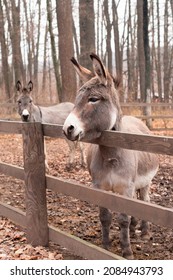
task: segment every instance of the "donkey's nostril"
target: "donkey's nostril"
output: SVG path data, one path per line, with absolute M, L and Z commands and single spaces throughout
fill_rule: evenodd
M 74 126 L 72 125 L 70 125 L 67 130 L 68 134 L 71 134 L 74 129 Z

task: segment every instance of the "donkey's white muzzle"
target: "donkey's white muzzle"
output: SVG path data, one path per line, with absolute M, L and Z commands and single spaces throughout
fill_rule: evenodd
M 30 114 L 29 113 L 27 109 L 24 109 L 21 115 L 22 117 L 23 122 L 24 121 L 28 121 L 29 119 Z
M 84 131 L 82 123 L 78 117 L 73 113 L 70 113 L 65 122 L 63 127 L 63 131 L 65 135 L 69 140 L 73 141 L 80 140 L 84 135 Z

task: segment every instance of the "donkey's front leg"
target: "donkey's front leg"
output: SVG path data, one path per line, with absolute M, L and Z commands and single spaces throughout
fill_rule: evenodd
M 120 243 L 122 251 L 122 253 L 123 257 L 129 259 L 133 259 L 133 253 L 131 248 L 130 241 L 129 228 L 131 220 L 131 217 L 121 213 L 121 214 L 118 215 L 118 220 L 120 227 Z
M 108 248 L 110 245 L 109 232 L 112 219 L 112 215 L 108 209 L 101 207 L 99 208 L 100 212 L 99 215 L 102 226 L 102 242 L 105 249 L 109 249 Z
M 46 173 L 49 173 L 49 167 L 47 159 L 46 145 L 46 141 L 44 137 L 44 149 L 45 161 L 45 165 Z
M 82 167 L 85 167 L 86 165 L 85 155 L 84 146 L 82 142 L 77 142 L 79 143 L 80 155 L 80 163 Z
M 152 239 L 151 238 L 152 236 L 150 232 L 150 225 L 148 221 L 146 221 L 142 220 L 141 225 L 141 237 L 146 240 Z M 147 186 L 139 190 L 139 196 L 140 200 L 142 200 L 146 202 L 150 202 L 149 191 L 150 185 L 147 185 Z
M 67 170 L 69 170 L 69 171 L 73 168 L 74 164 L 75 154 L 76 146 L 76 142 L 72 142 L 72 141 L 66 139 L 66 141 L 69 147 L 69 154 L 68 163 L 66 165 Z

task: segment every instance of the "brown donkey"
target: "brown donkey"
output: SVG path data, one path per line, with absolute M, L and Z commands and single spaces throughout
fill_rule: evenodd
M 63 130 L 68 139 L 73 141 L 83 139 L 92 140 L 98 138 L 104 130 L 113 130 L 117 131 L 141 134 L 150 134 L 149 130 L 143 122 L 136 118 L 131 116 L 123 116 L 121 110 L 118 97 L 117 81 L 108 72 L 97 55 L 90 54 L 93 64 L 94 74 L 78 64 L 78 62 L 72 57 L 72 62 L 77 72 L 85 83 L 79 90 L 76 99 L 74 108 L 67 118 L 63 126 Z M 149 202 L 149 190 L 152 178 L 155 176 L 158 168 L 158 160 L 156 155 L 145 152 L 129 150 L 116 147 L 115 148 L 91 144 L 88 151 L 87 160 L 89 171 L 91 175 L 94 187 L 108 191 L 111 191 L 131 198 L 135 197 L 136 191 L 138 191 L 140 199 Z M 120 241 L 123 257 L 130 259 L 134 258 L 130 243 L 130 239 L 129 228 L 134 230 L 136 223 L 134 218 L 122 213 L 118 215 L 118 220 L 120 228 Z M 107 209 L 100 206 L 100 219 L 102 226 L 102 236 L 104 248 L 107 248 L 110 243 L 109 236 L 109 231 L 111 223 L 111 212 Z M 142 221 L 141 226 L 141 236 L 149 238 L 149 225 L 147 221 Z

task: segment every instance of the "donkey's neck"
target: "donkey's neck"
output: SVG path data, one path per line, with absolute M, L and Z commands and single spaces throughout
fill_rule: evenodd
M 32 104 L 32 110 L 31 121 L 36 122 L 42 122 L 42 115 L 40 107 L 34 104 Z
M 115 164 L 120 160 L 122 152 L 122 149 L 118 147 L 117 148 L 115 147 L 110 147 L 99 145 L 99 151 L 104 162 L 106 162 L 114 165 Z
M 104 161 L 106 161 L 110 162 L 110 163 L 115 161 L 115 162 L 120 158 L 122 153 L 122 149 L 118 147 L 111 147 L 100 145 L 99 146 L 99 150 Z M 120 115 L 117 119 L 117 120 L 116 124 L 112 127 L 112 131 L 121 131 L 121 125 L 122 119 L 122 115 Z

